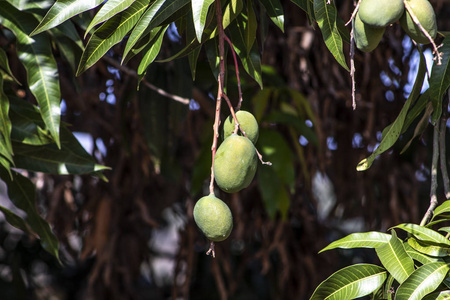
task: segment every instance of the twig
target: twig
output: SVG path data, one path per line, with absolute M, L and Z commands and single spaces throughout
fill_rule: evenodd
M 403 0 L 405 7 L 410 15 L 415 24 L 419 27 L 422 32 L 428 39 L 431 43 L 433 47 L 433 53 L 437 56 L 433 59 L 437 61 L 437 65 L 441 65 L 442 57 L 443 53 L 438 51 L 438 48 L 435 43 L 433 39 L 427 31 L 420 23 L 420 22 L 414 13 L 411 7 L 408 2 L 408 0 Z
M 347 26 L 352 22 L 352 21 L 355 17 L 359 9 L 360 4 L 361 0 L 359 0 L 356 5 L 354 10 L 349 21 L 344 25 Z
M 420 226 L 424 226 L 432 216 L 434 210 L 438 204 L 436 191 L 437 189 L 437 174 L 439 154 L 439 130 L 440 124 L 438 121 L 434 127 L 433 142 L 432 166 L 431 167 L 431 179 L 430 200 L 430 204 L 428 209 L 421 221 Z
M 352 28 L 350 32 L 350 63 L 351 69 L 350 67 L 350 72 L 352 87 L 352 106 L 353 110 L 356 110 L 356 97 L 355 93 L 356 89 L 355 76 L 355 65 L 354 61 L 355 49 L 354 28 L 354 26 L 353 25 Z M 352 17 L 352 22 L 354 22 L 353 18 Z M 358 4 L 359 6 L 359 1 Z
M 446 147 L 445 140 L 447 128 L 446 125 L 448 117 L 448 97 L 447 100 L 444 100 L 443 107 L 444 107 L 441 119 L 439 143 L 440 147 L 440 164 L 443 181 L 445 196 L 448 201 L 450 198 L 450 182 L 447 170 L 446 151 Z M 450 99 L 450 92 L 448 96 Z
M 149 88 L 153 90 L 161 95 L 186 105 L 189 105 L 190 101 L 190 99 L 179 96 L 178 95 L 174 95 L 162 89 L 157 87 L 149 82 L 144 78 L 143 77 L 142 82 L 142 83 Z M 112 58 L 108 56 L 104 56 L 103 59 L 104 60 L 116 68 L 133 77 L 139 79 L 139 77 L 137 73 L 133 70 L 121 64 Z
M 214 259 L 215 257 L 215 245 L 213 241 L 211 241 L 210 244 L 210 246 L 207 252 L 206 251 L 206 255 L 211 255 Z
M 236 111 L 239 111 L 241 107 L 243 99 L 242 97 L 242 93 L 240 80 L 238 64 L 236 54 L 233 47 L 231 40 L 225 35 L 224 36 L 225 40 L 227 41 L 230 47 L 231 51 L 233 55 L 237 80 L 238 89 L 239 93 L 239 101 L 237 106 L 236 107 Z
M 217 142 L 219 135 L 220 112 L 221 106 L 221 101 L 223 96 L 224 80 L 225 71 L 224 54 L 224 35 L 225 37 L 222 21 L 222 14 L 220 1 L 216 1 L 216 14 L 218 27 L 219 37 L 219 49 L 220 69 L 218 77 L 218 91 L 216 101 L 216 106 L 215 119 L 213 127 L 214 132 L 213 143 L 211 149 L 212 153 L 211 176 L 210 184 L 209 189 L 211 194 L 215 193 L 214 192 L 214 173 L 213 168 L 215 156 L 217 148 Z

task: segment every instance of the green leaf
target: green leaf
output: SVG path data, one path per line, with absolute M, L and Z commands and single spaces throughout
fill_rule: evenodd
M 396 293 L 395 300 L 401 300 L 405 299 L 416 300 L 423 299 L 423 297 L 436 289 L 441 283 L 444 279 L 449 269 L 448 264 L 441 262 L 432 262 L 424 265 L 415 270 L 399 287 Z
M 283 8 L 280 1 L 278 0 L 260 0 L 261 4 L 263 5 L 266 10 L 267 13 L 270 18 L 274 23 L 277 26 L 284 32 L 284 15 Z
M 204 43 L 204 47 L 208 62 L 213 75 L 215 79 L 217 79 L 220 71 L 220 59 L 218 49 L 218 38 L 214 38 L 209 40 Z M 226 59 L 223 60 L 226 61 Z
M 369 169 L 376 157 L 392 147 L 399 137 L 401 133 L 406 116 L 409 109 L 411 105 L 419 95 L 421 90 L 426 72 L 426 66 L 425 59 L 422 53 L 420 51 L 420 61 L 417 75 L 415 83 L 411 92 L 407 100 L 395 121 L 391 125 L 386 133 L 383 137 L 377 149 L 368 157 L 364 159 L 358 164 L 357 169 L 359 171 L 363 171 Z
M 32 233 L 29 228 L 24 219 L 19 216 L 8 209 L 0 205 L 0 210 L 3 214 L 7 222 L 11 225 L 27 233 L 32 234 Z
M 416 245 L 414 246 L 418 246 L 422 249 L 423 249 L 418 240 L 414 238 L 411 238 L 407 240 L 409 241 L 404 243 L 404 246 L 407 253 L 411 258 L 421 263 L 422 264 L 426 264 L 432 262 L 443 261 L 442 259 L 437 257 L 433 257 L 421 252 L 419 248 L 419 250 L 417 250 L 410 245 L 411 241 L 415 241 L 411 243 Z
M 388 243 L 375 249 L 376 252 L 381 262 L 388 272 L 400 283 L 404 282 L 408 277 L 414 270 L 414 263 L 411 257 L 407 254 L 402 242 L 397 236 L 394 230 L 392 230 L 392 236 Z
M 214 3 L 214 0 L 193 0 L 191 1 L 192 5 L 192 9 L 193 21 L 195 29 L 196 35 L 198 41 L 201 42 L 203 31 L 204 30 L 208 12 L 208 10 L 212 3 Z
M 354 233 L 347 236 L 343 238 L 333 242 L 319 252 L 320 253 L 327 250 L 338 248 L 352 249 L 353 248 L 375 248 L 388 244 L 391 238 L 391 235 L 383 233 L 377 232 L 366 232 L 364 233 Z
M 61 149 L 56 148 L 54 144 L 43 145 L 39 146 L 22 144 L 23 143 L 13 143 L 13 147 L 15 154 L 14 158 L 17 168 L 27 169 L 32 171 L 56 174 L 78 174 L 93 173 L 109 168 L 96 164 L 91 155 L 88 154 L 69 130 L 63 127 L 61 131 Z
M 398 228 L 410 233 L 420 240 L 424 241 L 428 241 L 433 243 L 437 243 L 446 245 L 450 245 L 450 241 L 443 236 L 437 232 L 431 229 L 418 225 L 410 223 L 403 223 L 405 224 L 401 224 L 394 227 L 392 228 Z
M 34 184 L 27 178 L 12 170 L 13 178 L 9 177 L 8 173 L 4 168 L 0 167 L 0 178 L 8 185 L 8 196 L 15 206 L 27 213 L 26 221 L 30 228 L 40 237 L 40 241 L 43 248 L 59 260 L 59 256 L 58 252 L 59 248 L 59 244 L 49 225 L 38 213 L 36 207 L 36 193 Z
M 433 216 L 432 221 L 437 216 L 444 213 L 450 213 L 450 200 L 447 200 L 437 207 L 435 209 L 433 213 Z
M 191 72 L 192 78 L 194 81 L 196 77 L 196 71 L 198 58 L 201 50 L 201 47 L 198 47 L 188 55 L 189 64 Z
M 438 51 L 443 53 L 441 65 L 437 65 L 436 60 L 433 65 L 429 81 L 430 98 L 433 105 L 434 112 L 431 121 L 434 122 L 441 117 L 442 109 L 442 100 L 443 96 L 449 87 L 450 85 L 450 58 L 449 60 L 450 52 L 450 38 L 446 37 L 443 41 L 443 45 Z
M 436 292 L 428 295 L 423 298 L 423 300 L 449 300 L 450 298 L 450 290 L 446 290 L 444 291 Z
M 434 243 L 427 241 L 421 241 L 414 238 L 409 238 L 408 240 L 408 244 L 414 249 L 419 252 L 424 253 L 424 254 L 436 257 L 443 257 L 447 256 L 450 252 L 450 246 L 444 244 Z
M 407 115 L 402 129 L 402 133 L 406 132 L 406 131 L 413 122 L 422 112 L 427 106 L 429 102 L 429 97 L 430 89 L 428 89 L 423 93 L 421 94 L 416 102 L 412 106 Z
M 33 15 L 18 10 L 6 3 L 3 3 L 2 10 L 0 10 L 0 21 L 6 27 L 13 31 L 17 38 L 17 49 L 19 58 L 27 72 L 27 79 L 29 87 L 36 99 L 39 105 L 42 117 L 46 126 L 55 140 L 56 144 L 60 147 L 59 133 L 60 121 L 60 101 L 61 97 L 57 65 L 52 53 L 51 44 L 47 34 L 42 34 L 32 38 L 26 34 L 37 22 Z
M 250 52 L 246 49 L 245 36 L 245 28 L 247 23 L 244 15 L 240 14 L 235 22 L 234 22 L 229 26 L 231 38 L 233 45 L 234 50 L 239 57 L 246 71 L 259 85 L 262 90 L 263 86 L 261 71 L 261 61 L 260 55 L 255 44 L 254 43 L 253 47 Z
M 58 0 L 51 8 L 44 17 L 39 24 L 33 31 L 30 35 L 35 35 L 40 33 L 51 28 L 55 27 L 74 16 L 83 12 L 94 8 L 101 4 L 104 0 L 81 0 L 83 1 L 75 0 Z
M 20 84 L 18 80 L 16 79 L 11 70 L 9 64 L 6 52 L 1 48 L 0 49 L 0 68 L 4 70 L 8 76 L 9 75 L 15 81 Z M 1 72 L 0 74 L 1 76 Z
M 329 277 L 318 286 L 309 300 L 333 300 L 352 299 L 368 295 L 378 289 L 383 283 L 387 277 L 387 272 L 381 267 L 369 264 L 357 264 L 342 269 L 336 272 Z
M 314 0 L 314 11 L 316 19 L 323 36 L 326 45 L 329 50 L 341 66 L 345 68 L 348 72 L 349 69 L 344 56 L 343 51 L 343 42 L 340 34 L 338 29 L 336 25 L 337 11 L 333 0 L 328 5 L 326 0 Z
M 125 47 L 124 54 L 124 58 L 128 53 L 138 41 L 141 36 L 145 36 L 151 30 L 159 25 L 190 2 L 187 0 L 178 0 L 170 1 L 162 0 L 158 0 L 153 2 L 150 6 L 140 18 L 135 27 L 131 33 L 127 43 Z
M 96 63 L 107 51 L 122 40 L 125 36 L 134 26 L 138 21 L 140 17 L 144 12 L 150 0 L 136 0 L 129 8 L 116 15 L 107 21 L 96 30 L 94 32 L 87 44 L 80 61 L 77 72 L 77 76 L 79 75 Z
M 229 4 L 225 7 L 223 14 L 223 28 L 226 29 L 240 14 L 243 8 L 243 1 L 241 0 L 231 0 Z M 216 28 L 211 35 L 211 39 L 212 38 L 219 34 L 218 33 L 217 30 L 217 26 Z
M 299 7 L 308 15 L 309 23 L 312 24 L 314 23 L 315 17 L 313 12 L 311 8 L 312 4 L 310 3 L 313 1 L 309 0 L 291 0 L 291 2 L 295 4 Z
M 154 42 L 149 45 L 143 52 L 145 52 L 144 56 L 141 61 L 138 68 L 137 72 L 139 76 L 139 82 L 145 74 L 146 71 L 148 67 L 155 59 L 159 53 L 160 51 L 164 35 L 168 27 L 168 25 L 163 28 L 159 28 L 159 30 L 155 33 Z
M 245 45 L 247 50 L 247 54 L 249 54 L 250 50 L 251 50 L 256 39 L 258 25 L 256 16 L 252 5 L 252 1 L 248 0 L 247 1 L 247 11 L 248 17 L 247 24 L 245 28 Z
M 415 138 L 421 135 L 425 130 L 428 126 L 430 117 L 432 113 L 433 110 L 431 102 L 429 102 L 425 111 L 422 117 L 417 124 L 416 128 L 415 128 L 413 136 L 403 148 L 400 153 L 401 154 L 405 152 L 409 147 Z
M 40 145 L 49 144 L 54 142 L 48 130 L 43 129 L 45 125 L 37 107 L 30 103 L 21 99 L 14 99 L 11 102 L 10 116 L 12 125 L 11 138 L 13 141 L 32 145 Z
M 85 31 L 85 33 L 84 37 L 86 37 L 89 32 L 95 26 L 110 19 L 110 18 L 128 8 L 135 0 L 110 0 L 105 2 L 105 3 L 97 13 Z
M 3 90 L 3 81 L 2 72 L 0 72 L 0 149 L 0 154 L 4 155 L 8 160 L 12 162 L 12 156 L 13 152 L 11 142 L 11 131 L 12 125 L 9 116 L 10 105 L 9 100 Z

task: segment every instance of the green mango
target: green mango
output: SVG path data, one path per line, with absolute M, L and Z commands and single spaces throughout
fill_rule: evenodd
M 358 12 L 355 17 L 353 24 L 354 36 L 357 48 L 365 52 L 369 52 L 375 49 L 378 45 L 385 31 L 385 27 L 371 27 L 362 22 Z
M 253 179 L 256 172 L 258 159 L 255 147 L 251 141 L 244 137 L 233 134 L 225 139 L 217 150 L 214 161 L 213 168 L 216 183 L 224 192 L 231 193 L 237 192 L 249 185 Z
M 248 138 L 255 145 L 257 141 L 259 136 L 259 127 L 257 122 L 254 116 L 249 112 L 240 110 L 236 113 L 236 117 L 239 123 L 241 128 L 246 134 Z M 233 132 L 235 128 L 235 123 L 231 114 L 226 119 L 224 123 L 223 128 L 224 139 L 228 138 Z
M 433 8 L 429 1 L 425 0 L 409 0 L 408 3 L 410 5 L 413 12 L 422 26 L 430 35 L 434 39 L 437 34 L 437 26 L 435 13 Z M 400 19 L 400 23 L 402 27 L 408 35 L 412 39 L 416 42 L 422 44 L 427 44 L 431 42 L 420 29 L 413 21 L 409 12 L 407 10 Z
M 193 211 L 194 221 L 206 237 L 211 241 L 217 242 L 225 240 L 231 233 L 233 226 L 233 219 L 232 214 L 227 204 L 213 194 L 200 198 L 195 205 Z
M 367 25 L 374 27 L 385 27 L 399 20 L 402 15 L 404 11 L 404 5 L 403 0 L 362 0 L 359 7 L 360 19 Z

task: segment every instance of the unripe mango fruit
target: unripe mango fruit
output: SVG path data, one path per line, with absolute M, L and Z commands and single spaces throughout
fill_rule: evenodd
M 437 29 L 436 18 L 434 10 L 431 4 L 426 0 L 409 0 L 408 3 L 421 25 L 429 34 L 433 39 L 435 38 L 437 33 Z M 407 9 L 400 19 L 400 23 L 402 27 L 408 35 L 412 39 L 416 42 L 422 44 L 427 44 L 431 42 L 414 22 L 411 17 Z
M 233 220 L 231 211 L 227 205 L 213 194 L 200 198 L 195 205 L 193 212 L 194 220 L 199 228 L 208 239 L 216 242 L 225 240 L 231 233 L 233 226 Z
M 248 138 L 255 145 L 259 136 L 259 127 L 257 122 L 254 116 L 249 112 L 240 110 L 236 113 L 236 117 L 239 123 L 240 127 L 246 134 Z M 235 123 L 231 114 L 226 119 L 223 126 L 224 134 L 224 140 L 231 135 L 235 128 Z
M 225 139 L 217 150 L 214 161 L 213 168 L 216 183 L 222 190 L 228 193 L 232 193 L 237 192 L 249 185 L 253 179 L 256 172 L 258 160 L 255 147 L 251 141 L 244 137 L 233 134 Z
M 355 17 L 353 25 L 354 32 L 354 36 L 357 48 L 365 52 L 369 52 L 375 49 L 378 45 L 385 31 L 385 27 L 372 27 L 367 25 L 361 21 L 360 17 L 358 12 Z
M 403 0 L 362 0 L 359 7 L 360 19 L 367 25 L 374 27 L 385 27 L 399 20 L 402 15 L 404 11 L 404 5 Z

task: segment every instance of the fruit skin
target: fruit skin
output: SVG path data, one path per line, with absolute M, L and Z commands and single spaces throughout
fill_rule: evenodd
M 409 0 L 408 3 L 422 26 L 430 35 L 434 39 L 437 34 L 437 29 L 436 18 L 434 10 L 431 4 L 426 0 Z M 431 42 L 422 32 L 419 27 L 415 24 L 410 15 L 409 12 L 405 10 L 405 12 L 400 19 L 400 23 L 402 27 L 408 35 L 412 39 L 418 43 L 423 44 L 427 44 Z
M 216 242 L 225 240 L 231 233 L 233 226 L 233 221 L 232 214 L 229 208 L 221 199 L 217 198 L 214 194 L 209 194 L 211 195 L 205 196 L 198 200 L 194 207 L 193 213 L 194 219 L 197 225 L 209 240 Z
M 354 31 L 354 35 L 357 48 L 365 52 L 369 52 L 375 49 L 378 45 L 385 31 L 385 27 L 371 27 L 362 22 L 358 12 L 355 17 L 353 25 Z
M 363 22 L 367 25 L 374 27 L 385 27 L 399 20 L 402 15 L 404 11 L 404 5 L 403 0 L 362 0 L 359 7 L 359 11 L 361 20 Z
M 253 144 L 256 144 L 259 136 L 259 127 L 257 122 L 254 116 L 250 112 L 239 110 L 236 114 L 236 118 L 237 118 L 241 128 L 246 134 L 247 136 Z M 223 126 L 224 134 L 224 140 L 231 135 L 235 128 L 235 123 L 231 114 L 226 119 Z
M 244 137 L 233 134 L 225 139 L 217 150 L 213 166 L 213 171 L 217 185 L 224 191 L 228 193 L 233 193 L 247 187 L 253 179 L 256 172 L 258 160 L 255 147 L 251 141 Z

